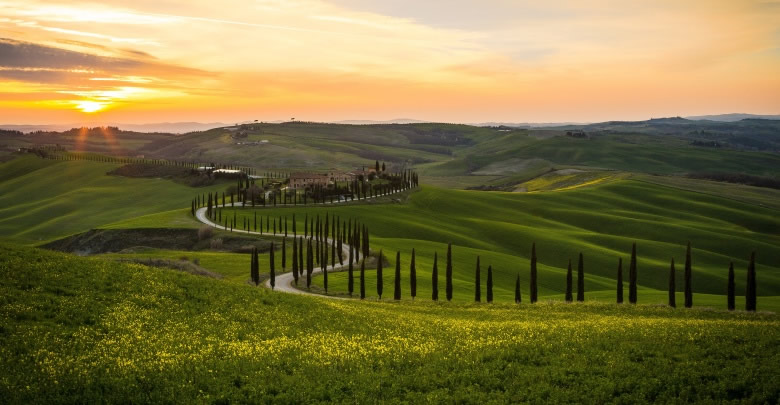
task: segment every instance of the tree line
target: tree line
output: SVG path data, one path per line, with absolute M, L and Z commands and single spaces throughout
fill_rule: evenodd
M 359 280 L 359 298 L 365 299 L 365 272 L 366 260 L 369 256 L 367 230 L 364 226 L 356 228 L 347 236 L 339 238 L 334 234 L 333 240 L 337 240 L 339 249 L 343 240 L 349 244 L 349 256 L 347 262 L 347 282 L 349 295 L 353 297 L 355 283 L 354 266 L 360 263 Z M 755 252 L 751 252 L 749 260 L 745 297 L 745 311 L 756 311 L 757 298 L 756 289 Z M 685 308 L 693 308 L 693 292 L 692 283 L 693 277 L 691 245 L 688 242 L 685 255 L 683 296 Z M 638 301 L 637 283 L 638 279 L 636 242 L 631 249 L 628 271 L 628 302 L 635 305 Z M 529 287 L 531 304 L 538 302 L 538 280 L 536 246 L 534 242 L 531 248 L 530 273 Z M 453 278 L 452 243 L 447 246 L 445 273 L 445 299 L 450 302 L 453 297 Z M 583 253 L 579 253 L 577 263 L 576 301 L 581 302 L 585 301 L 585 266 Z M 393 300 L 402 300 L 402 275 L 401 252 L 397 250 L 393 280 Z M 376 261 L 376 293 L 381 301 L 384 294 L 384 258 L 381 248 Z M 729 311 L 735 310 L 735 287 L 734 266 L 732 261 L 728 267 L 727 287 L 727 307 Z M 673 308 L 677 308 L 676 299 L 677 288 L 675 263 L 672 257 L 669 273 L 668 305 Z M 413 300 L 417 295 L 417 283 L 416 250 L 412 249 L 409 268 L 409 294 Z M 474 276 L 474 302 L 481 302 L 483 295 L 481 258 L 477 255 Z M 439 275 L 438 252 L 434 252 L 434 256 L 431 277 L 431 300 L 439 301 Z M 571 303 L 574 299 L 573 265 L 569 259 L 566 274 L 564 301 Z M 619 257 L 617 268 L 616 303 L 624 304 L 623 261 Z M 494 298 L 494 281 L 492 264 L 487 267 L 486 284 L 484 288 L 486 302 L 491 303 Z M 514 285 L 514 299 L 517 304 L 522 302 L 520 273 L 518 272 Z M 326 294 L 328 289 L 327 266 L 327 254 L 322 262 L 323 281 Z M 302 271 L 293 252 L 293 274 L 297 286 L 298 274 Z M 311 284 L 311 272 L 314 267 L 310 260 L 306 262 L 307 280 L 307 289 Z M 312 251 L 312 240 L 317 241 L 319 233 L 308 239 L 308 250 Z M 299 252 L 302 258 L 303 241 L 307 238 L 301 237 Z M 333 255 L 333 268 L 335 268 L 335 252 Z M 327 218 L 324 224 L 327 236 Z M 275 271 L 271 265 L 272 278 Z

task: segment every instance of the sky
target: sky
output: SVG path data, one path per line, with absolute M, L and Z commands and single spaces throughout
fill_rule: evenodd
M 89 122 L 117 123 L 274 121 L 291 119 L 313 121 L 415 119 L 445 122 L 588 122 L 741 112 L 760 114 L 780 114 L 780 0 L 643 0 L 621 1 L 593 0 L 220 0 L 50 1 L 28 0 L 0 0 L 0 124 L 55 124 Z

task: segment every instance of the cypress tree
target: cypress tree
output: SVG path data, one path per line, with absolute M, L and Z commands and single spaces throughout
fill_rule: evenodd
M 735 278 L 734 273 L 733 262 L 731 262 L 729 268 L 728 274 L 727 297 L 727 307 L 729 311 L 735 310 Z
M 415 254 L 415 250 L 413 247 L 410 268 L 410 294 L 413 300 L 416 296 L 416 282 L 417 274 L 416 276 Z
M 515 285 L 515 303 L 519 304 L 520 302 L 521 304 L 521 299 L 520 280 L 520 276 L 519 272 L 518 272 Z
M 352 296 L 354 288 L 353 271 L 353 263 L 352 259 L 353 253 L 351 246 L 350 247 L 349 253 L 348 272 L 348 292 L 350 296 Z
M 437 256 L 437 252 L 435 252 L 432 273 L 432 300 L 437 302 L 438 298 L 438 277 Z
M 310 289 L 311 283 L 311 278 L 313 270 L 313 261 L 312 240 L 310 236 L 307 245 L 307 263 L 306 267 L 307 273 L 306 271 L 307 283 L 307 289 Z
M 449 243 L 447 252 L 446 275 L 445 273 L 446 281 L 446 297 L 448 301 L 451 301 L 453 293 L 452 274 L 452 268 L 451 243 Z
M 304 240 L 304 237 L 298 238 L 299 242 L 298 243 L 298 251 L 299 259 L 298 257 L 299 276 L 303 277 L 304 266 L 305 268 L 304 259 L 304 248 L 303 244 Z
M 327 264 L 323 262 L 324 263 L 323 266 L 322 270 L 323 276 L 323 283 L 326 296 L 328 293 L 328 277 Z
M 477 259 L 475 273 L 475 293 L 474 298 L 475 302 L 480 302 L 481 300 L 481 279 L 480 258 L 478 255 Z
M 690 242 L 688 242 L 686 252 L 685 271 L 684 275 L 685 285 L 685 307 L 690 309 L 693 305 L 692 288 L 691 281 L 692 275 L 691 252 L 691 247 Z
M 271 242 L 270 253 L 270 282 L 272 289 L 272 291 L 275 287 L 275 275 L 274 254 L 274 244 L 275 243 Z
M 632 305 L 637 303 L 637 268 L 636 247 L 636 243 L 633 243 L 630 263 L 629 270 L 629 301 Z
M 487 302 L 492 304 L 493 300 L 493 284 L 492 269 L 492 265 L 489 265 L 488 269 L 487 280 Z
M 286 237 L 283 237 L 282 256 L 282 268 L 286 270 L 286 256 L 287 258 L 286 251 Z
M 745 311 L 756 311 L 757 303 L 757 290 L 756 286 L 755 263 L 755 252 L 752 252 L 750 258 L 747 274 L 746 297 Z
M 257 230 L 257 214 L 255 211 L 254 216 L 253 230 L 256 232 Z
M 537 260 L 535 248 L 535 241 L 532 245 L 532 249 L 530 263 L 530 301 L 532 304 L 537 302 Z
M 400 255 L 400 251 L 397 251 L 396 260 L 396 265 L 394 285 L 394 300 L 401 300 L 401 272 Z
M 669 278 L 668 304 L 671 308 L 676 308 L 676 273 L 674 259 L 673 257 L 671 260 Z
M 380 248 L 380 252 L 377 261 L 377 270 L 376 272 L 377 276 L 376 287 L 379 298 L 381 300 L 383 289 L 383 285 L 382 258 L 383 258 L 382 254 L 382 250 Z
M 622 305 L 623 301 L 623 281 L 622 262 L 622 258 L 619 258 L 619 260 L 617 272 L 617 303 Z
M 294 237 L 293 241 L 292 264 L 292 269 L 293 273 L 294 281 L 297 287 L 299 275 L 298 270 L 298 262 L 297 258 L 298 258 L 297 248 L 298 246 L 297 237 Z
M 360 299 L 365 299 L 365 258 L 361 261 L 360 278 Z
M 584 283 L 584 267 L 583 254 L 581 253 L 579 254 L 578 269 L 578 284 L 577 301 L 584 302 L 584 294 L 585 290 Z
M 572 270 L 571 261 L 569 258 L 568 265 L 566 276 L 566 282 L 565 301 L 567 302 L 571 302 L 572 300 Z
M 252 252 L 250 254 L 251 261 L 250 266 L 250 275 L 251 281 L 257 285 L 256 268 L 256 253 L 257 249 L 253 248 Z

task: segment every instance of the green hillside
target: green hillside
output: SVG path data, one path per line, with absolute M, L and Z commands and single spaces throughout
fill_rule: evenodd
M 192 188 L 162 179 L 133 179 L 105 174 L 118 166 L 113 164 L 83 161 L 61 161 L 41 159 L 33 156 L 23 156 L 0 165 L 0 233 L 5 237 L 30 243 L 43 242 L 121 220 L 184 207 L 198 193 L 224 189 L 224 184 L 200 188 Z
M 493 193 L 447 190 L 427 186 L 412 194 L 408 203 L 391 205 L 361 205 L 345 207 L 285 208 L 260 211 L 260 215 L 293 217 L 336 215 L 343 219 L 356 218 L 369 227 L 372 250 L 383 249 L 392 264 L 396 250 L 402 251 L 403 270 L 406 276 L 412 247 L 417 250 L 420 296 L 430 297 L 430 273 L 434 251 L 439 253 L 440 282 L 443 283 L 444 256 L 447 242 L 454 243 L 455 283 L 458 298 L 467 300 L 472 298 L 474 267 L 477 255 L 482 256 L 483 278 L 488 264 L 494 267 L 498 300 L 512 300 L 515 277 L 521 273 L 524 294 L 528 293 L 527 285 L 531 243 L 537 244 L 542 295 L 562 294 L 565 284 L 565 268 L 569 259 L 576 260 L 580 251 L 585 255 L 586 291 L 593 292 L 614 289 L 618 258 L 623 258 L 625 276 L 632 242 L 638 245 L 640 286 L 665 292 L 668 281 L 669 260 L 674 257 L 677 263 L 678 286 L 682 286 L 682 268 L 687 240 L 693 243 L 694 292 L 706 294 L 725 294 L 728 263 L 734 261 L 737 274 L 737 291 L 743 291 L 747 260 L 751 251 L 757 251 L 760 273 L 759 296 L 780 296 L 780 223 L 775 210 L 754 206 L 728 199 L 630 180 L 620 180 L 588 187 L 550 193 Z M 344 274 L 334 274 L 330 279 L 330 291 L 343 292 L 346 285 Z M 231 216 L 235 210 L 240 224 L 243 216 L 253 217 L 255 211 L 248 209 L 225 209 L 222 215 Z M 386 295 L 391 296 L 393 264 L 385 274 Z M 372 287 L 368 293 L 376 295 Z
M 0 381 L 0 397 L 8 403 L 74 402 L 184 402 L 188 403 L 271 402 L 374 402 L 379 398 L 388 402 L 568 402 L 586 395 L 595 402 L 743 401 L 772 404 L 780 399 L 777 340 L 780 325 L 775 314 L 668 309 L 664 307 L 596 304 L 493 305 L 335 301 L 277 293 L 261 288 L 152 268 L 5 245 L 0 247 L 0 367 L 6 371 Z

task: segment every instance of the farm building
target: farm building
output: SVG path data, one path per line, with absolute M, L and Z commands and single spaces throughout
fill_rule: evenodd
M 304 188 L 315 185 L 327 185 L 329 182 L 329 177 L 324 174 L 310 173 L 300 172 L 298 173 L 292 173 L 289 178 L 289 187 L 297 189 L 300 188 Z

